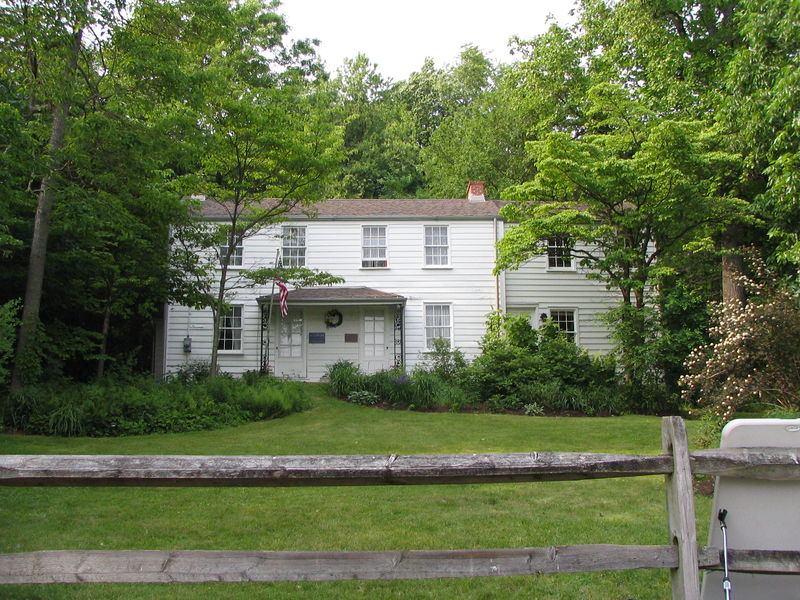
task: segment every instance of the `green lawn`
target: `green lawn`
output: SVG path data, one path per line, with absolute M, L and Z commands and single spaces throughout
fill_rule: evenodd
M 667 538 L 662 476 L 613 480 L 493 485 L 324 488 L 196 488 L 190 489 L 126 488 L 0 488 L 0 553 L 53 549 L 369 550 L 490 548 L 602 543 L 625 544 L 664 544 Z M 108 439 L 72 439 L 0 434 L 0 453 L 141 454 L 403 454 L 540 451 L 576 451 L 660 454 L 660 420 L 655 417 L 632 416 L 609 418 L 536 418 L 519 416 L 397 412 L 361 407 L 328 398 L 320 386 L 314 386 L 314 409 L 282 419 L 218 431 Z M 651 599 L 670 597 L 666 571 L 633 571 L 572 575 L 419 581 L 251 584 L 10 586 L 0 588 L 0 599 L 249 599 L 255 597 L 275 599 L 454 598 L 473 600 L 510 598 Z M 704 542 L 711 502 L 698 497 L 699 541 Z

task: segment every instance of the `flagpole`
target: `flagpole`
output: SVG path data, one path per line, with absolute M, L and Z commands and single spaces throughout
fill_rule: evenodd
M 270 374 L 270 359 L 271 337 L 271 321 L 274 299 L 275 279 L 273 276 L 272 281 L 272 286 L 268 311 L 267 330 L 266 364 L 266 370 L 267 374 Z M 276 256 L 274 264 L 274 268 L 277 268 L 280 256 L 280 248 L 276 248 Z

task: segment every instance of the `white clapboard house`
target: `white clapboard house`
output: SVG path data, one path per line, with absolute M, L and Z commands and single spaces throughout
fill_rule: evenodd
M 315 205 L 313 217 L 297 214 L 246 239 L 235 257 L 233 269 L 272 266 L 278 253 L 284 265 L 320 269 L 343 278 L 345 283 L 337 286 L 289 290 L 287 317 L 277 307 L 277 291 L 271 285 L 235 290 L 230 312 L 223 319 L 219 348 L 219 369 L 235 374 L 258 369 L 305 381 L 320 381 L 329 365 L 340 359 L 352 360 L 368 372 L 399 366 L 410 368 L 422 361 L 435 338 L 444 338 L 471 359 L 479 353 L 487 315 L 495 310 L 528 315 L 534 325 L 549 316 L 579 345 L 596 354 L 611 349 L 608 332 L 599 317 L 618 300 L 602 283 L 589 279 L 571 259 L 561 239 L 549 240 L 549 251 L 515 271 L 494 275 L 496 244 L 508 226 L 499 214 L 502 202 L 484 199 L 482 182 L 472 182 L 465 199 L 331 199 Z M 171 304 L 165 311 L 163 343 L 158 345 L 157 370 L 174 371 L 190 361 L 208 360 L 211 352 L 212 312 Z M 203 218 L 215 219 L 210 205 Z

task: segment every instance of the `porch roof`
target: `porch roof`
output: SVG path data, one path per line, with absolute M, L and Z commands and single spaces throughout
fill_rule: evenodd
M 323 287 L 314 287 L 292 290 L 288 292 L 287 302 L 288 306 L 297 305 L 338 304 L 344 305 L 361 304 L 384 304 L 395 305 L 405 303 L 406 298 L 401 295 L 366 287 L 335 287 L 325 286 Z M 257 298 L 260 305 L 278 300 L 278 293 Z

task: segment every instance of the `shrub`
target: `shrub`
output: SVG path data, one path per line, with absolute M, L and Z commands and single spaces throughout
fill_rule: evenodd
M 16 336 L 16 329 L 19 322 L 17 316 L 20 304 L 19 300 L 12 300 L 0 306 L 0 384 L 2 384 L 7 380 L 9 373 L 7 365 L 13 355 Z
M 380 400 L 376 394 L 367 390 L 353 391 L 348 396 L 348 401 L 352 402 L 352 403 L 364 406 L 374 406 L 378 404 Z
M 455 385 L 442 382 L 437 391 L 435 406 L 440 406 L 448 408 L 451 412 L 459 412 L 463 410 L 474 408 L 477 403 L 477 398 L 467 390 Z
M 96 436 L 132 435 L 159 432 L 180 432 L 223 427 L 255 420 L 277 417 L 304 409 L 308 404 L 302 389 L 298 384 L 265 377 L 249 386 L 245 381 L 222 378 L 189 384 L 176 381 L 160 384 L 141 376 L 137 381 L 121 384 L 108 379 L 89 384 L 66 383 L 32 386 L 6 398 L 1 408 L 4 425 L 29 433 L 71 436 L 79 435 Z
M 486 348 L 463 373 L 464 386 L 481 398 L 488 398 L 492 396 L 513 394 L 521 386 L 536 381 L 538 377 L 536 373 L 536 359 L 528 350 L 511 345 L 508 341 L 503 341 Z
M 408 406 L 424 410 L 434 407 L 438 396 L 438 390 L 441 383 L 436 374 L 422 369 L 415 369 L 411 378 L 411 404 Z
M 494 395 L 487 399 L 487 408 L 492 412 L 498 413 L 506 411 L 514 411 L 522 409 L 524 403 L 519 397 L 514 394 L 509 394 L 505 395 Z
M 543 416 L 545 412 L 543 407 L 537 403 L 524 404 L 523 411 L 526 416 Z
M 587 352 L 568 340 L 555 323 L 547 321 L 536 331 L 524 316 L 505 317 L 496 314 L 491 316 L 483 343 L 483 353 L 463 372 L 467 387 L 484 399 L 496 396 L 520 396 L 520 389 L 524 386 L 555 381 L 565 385 L 586 385 L 593 382 L 613 380 L 615 371 L 613 359 L 591 359 Z
M 181 366 L 175 371 L 168 373 L 165 380 L 175 382 L 181 384 L 190 384 L 204 381 L 210 378 L 211 369 L 208 361 L 197 360 L 190 361 Z
M 453 383 L 442 380 L 435 372 L 419 367 L 409 374 L 400 369 L 383 370 L 369 375 L 362 373 L 354 364 L 347 361 L 340 361 L 329 368 L 328 375 L 330 379 L 332 391 L 338 396 L 358 404 L 367 405 L 374 405 L 383 401 L 396 408 L 405 408 L 425 410 L 440 406 L 456 411 L 475 404 L 476 400 L 474 395 Z M 344 391 L 348 392 L 345 396 L 341 395 Z
M 719 430 L 744 405 L 756 403 L 764 404 L 791 411 L 800 408 L 800 302 L 776 274 L 771 272 L 761 260 L 751 256 L 747 262 L 753 274 L 740 277 L 749 295 L 745 306 L 735 302 L 717 305 L 712 314 L 712 326 L 709 332 L 711 342 L 698 348 L 690 354 L 685 363 L 687 374 L 679 381 L 684 388 L 683 400 L 696 403 L 713 429 Z
M 395 392 L 394 388 L 397 380 L 404 376 L 403 370 L 397 369 L 391 369 L 377 372 L 364 378 L 365 389 L 377 395 L 380 400 L 390 404 L 395 404 Z
M 390 375 L 396 375 L 396 377 L 391 377 L 388 382 L 388 400 L 393 406 L 407 408 L 413 404 L 413 392 L 411 384 L 411 377 L 400 371 L 390 372 Z
M 343 399 L 347 398 L 352 392 L 364 389 L 365 385 L 365 376 L 361 371 L 357 365 L 350 361 L 344 360 L 339 360 L 328 367 L 326 374 L 329 384 L 330 389 L 334 396 Z
M 518 392 L 518 396 L 524 404 L 534 404 L 542 406 L 545 409 L 551 411 L 558 411 L 573 410 L 571 403 L 569 403 L 562 383 L 556 380 L 544 382 L 538 382 L 521 386 Z
M 457 348 L 451 350 L 449 341 L 442 338 L 433 339 L 433 350 L 427 354 L 426 360 L 424 362 L 422 368 L 434 374 L 442 381 L 447 382 L 454 382 L 467 366 L 467 362 L 461 350 Z
M 600 415 L 620 415 L 630 411 L 629 407 L 630 405 L 629 401 L 621 391 L 613 387 L 600 388 L 598 387 L 585 387 L 581 388 L 573 388 L 571 396 L 573 398 L 575 409 L 589 416 Z

